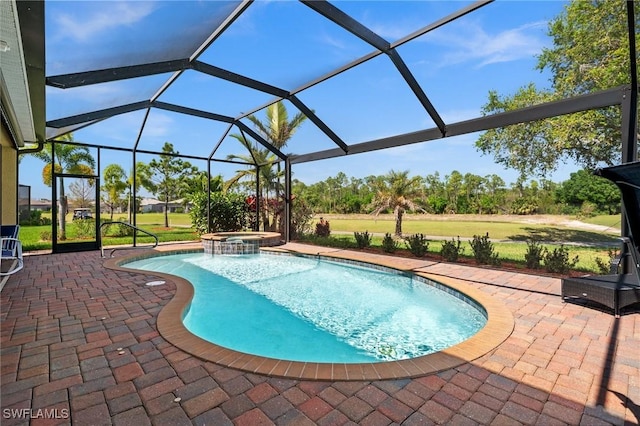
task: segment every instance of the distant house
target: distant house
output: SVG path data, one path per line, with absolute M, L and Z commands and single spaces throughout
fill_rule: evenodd
M 153 212 L 160 213 L 164 212 L 164 202 L 156 199 L 148 198 L 144 198 L 140 203 L 142 213 L 148 213 Z M 167 205 L 169 213 L 184 212 L 188 212 L 190 207 L 190 203 L 185 203 L 185 199 L 179 199 L 168 202 L 168 207 Z
M 52 207 L 52 203 L 51 200 L 43 199 L 39 199 L 41 200 L 30 200 L 30 209 L 33 210 L 48 211 L 46 212 L 51 211 Z

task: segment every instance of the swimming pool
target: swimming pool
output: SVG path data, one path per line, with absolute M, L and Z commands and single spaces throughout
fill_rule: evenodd
M 252 373 L 289 379 L 346 381 L 377 380 L 419 377 L 454 368 L 474 360 L 497 348 L 514 330 L 514 318 L 510 310 L 497 298 L 491 296 L 496 289 L 482 284 L 478 286 L 467 280 L 430 272 L 431 267 L 439 264 L 429 261 L 389 256 L 374 255 L 359 251 L 327 249 L 295 242 L 275 248 L 260 249 L 263 252 L 309 256 L 401 271 L 441 284 L 461 295 L 465 295 L 479 303 L 487 314 L 487 324 L 469 339 L 443 350 L 428 355 L 398 361 L 356 363 L 322 363 L 291 361 L 252 355 L 226 348 L 207 341 L 191 333 L 182 322 L 191 304 L 194 294 L 194 287 L 189 281 L 172 274 L 160 272 L 149 272 L 128 268 L 130 262 L 157 256 L 202 252 L 201 244 L 186 245 L 182 244 L 161 246 L 144 252 L 134 251 L 127 255 L 104 260 L 104 267 L 123 272 L 123 277 L 130 277 L 132 286 L 143 285 L 148 281 L 155 282 L 160 278 L 167 284 L 149 287 L 160 299 L 161 308 L 156 317 L 154 326 L 163 340 L 180 350 L 203 361 Z M 469 268 L 467 276 L 475 276 L 475 268 Z
M 194 334 L 212 343 L 244 353 L 292 361 L 332 363 L 359 363 L 409 359 L 437 352 L 469 338 L 486 324 L 486 314 L 478 304 L 454 291 L 442 291 L 443 286 L 416 276 L 303 257 L 269 255 L 219 256 L 194 253 L 149 258 L 130 263 L 126 267 L 174 274 L 190 281 L 195 289 L 195 295 L 183 318 L 185 327 Z

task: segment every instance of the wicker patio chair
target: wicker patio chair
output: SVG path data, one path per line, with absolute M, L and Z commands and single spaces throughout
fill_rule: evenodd
M 9 276 L 17 272 L 23 268 L 22 244 L 18 237 L 19 231 L 19 225 L 0 225 L 0 290 L 2 289 Z
M 619 272 L 614 274 L 564 278 L 561 285 L 561 292 L 563 301 L 586 301 L 598 303 L 613 310 L 615 316 L 619 317 L 622 309 L 640 302 L 640 249 L 638 241 L 640 241 L 640 162 L 634 162 L 616 166 L 600 169 L 596 173 L 614 182 L 621 191 L 625 215 L 630 235 L 622 238 L 623 250 Z

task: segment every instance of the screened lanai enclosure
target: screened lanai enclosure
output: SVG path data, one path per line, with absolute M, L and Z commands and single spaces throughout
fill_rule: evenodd
M 577 94 L 490 115 L 482 114 L 482 102 L 471 101 L 496 89 L 498 82 L 509 91 L 532 82 L 549 85 L 548 77 L 535 68 L 535 56 L 541 52 L 547 22 L 562 11 L 562 2 L 422 1 L 313 1 L 77 1 L 16 2 L 16 12 L 22 28 L 26 63 L 44 69 L 44 85 L 30 80 L 31 89 L 46 108 L 46 127 L 30 151 L 55 154 L 50 145 L 84 147 L 94 160 L 90 167 L 51 168 L 53 224 L 71 208 L 60 197 L 74 184 L 95 207 L 95 219 L 109 218 L 99 190 L 105 185 L 105 168 L 117 163 L 126 173 L 134 200 L 142 177 L 135 165 L 169 157 L 183 159 L 207 174 L 202 191 L 211 195 L 211 176 L 223 175 L 225 183 L 241 176 L 258 212 L 274 202 L 281 204 L 283 239 L 291 238 L 291 211 L 296 200 L 291 188 L 292 177 L 303 168 L 322 168 L 326 162 L 337 161 L 346 171 L 357 166 L 353 159 L 361 155 L 361 165 L 372 151 L 387 153 L 391 165 L 398 150 L 425 145 L 419 156 L 428 158 L 430 143 L 446 143 L 464 135 L 594 109 L 619 108 L 621 119 L 620 157 L 616 163 L 637 160 L 637 82 L 635 34 L 637 19 L 632 1 L 620 9 L 631 47 L 626 83 Z M 514 63 L 504 48 L 488 42 L 499 38 L 529 60 Z M 300 120 L 295 129 L 273 127 L 285 110 L 288 124 Z M 498 21 L 506 25 L 491 35 L 484 30 L 486 23 Z M 56 245 L 53 250 L 62 251 L 98 247 Z M 528 16 L 535 11 L 545 22 L 532 25 Z M 257 218 L 251 227 L 263 229 L 265 224 Z M 130 221 L 136 225 L 136 208 Z M 96 220 L 96 242 L 100 239 Z

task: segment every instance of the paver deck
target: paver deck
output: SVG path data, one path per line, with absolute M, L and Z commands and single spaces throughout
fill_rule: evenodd
M 98 252 L 26 256 L 24 269 L 10 278 L 1 293 L 1 344 L 0 348 L 2 425 L 24 424 L 125 425 L 206 425 L 284 425 L 493 424 L 497 425 L 546 424 L 638 424 L 640 417 L 640 312 L 628 312 L 616 320 L 611 313 L 560 301 L 560 279 L 413 259 L 366 255 L 383 263 L 463 280 L 476 289 L 504 303 L 515 319 L 514 331 L 502 344 L 479 358 L 452 369 L 411 379 L 370 381 L 313 381 L 276 378 L 237 370 L 193 357 L 162 338 L 156 326 L 159 312 L 172 298 L 177 287 L 170 281 L 161 286 L 144 286 L 158 278 L 154 275 L 105 269 Z M 288 243 L 284 249 L 359 258 L 364 254 Z M 127 255 L 127 251 L 118 251 L 115 256 Z

